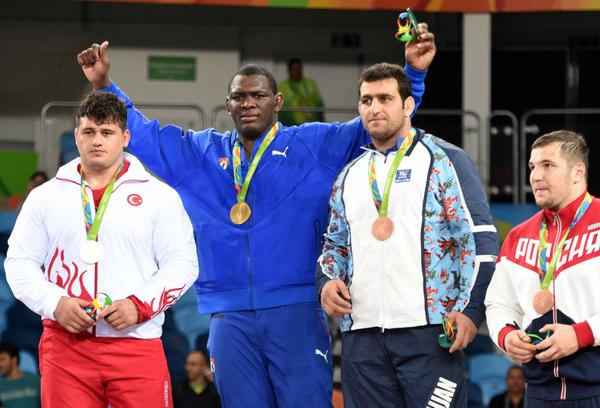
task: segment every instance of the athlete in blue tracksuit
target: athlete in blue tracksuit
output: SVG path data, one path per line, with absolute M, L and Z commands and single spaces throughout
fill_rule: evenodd
M 246 176 L 251 162 L 269 130 L 277 125 L 277 113 L 283 102 L 271 73 L 257 66 L 244 66 L 230 82 L 227 106 L 236 126 L 235 131 L 222 134 L 212 129 L 185 132 L 174 126 L 161 127 L 157 121 L 148 120 L 134 106 L 125 93 L 110 81 L 106 42 L 79 53 L 78 60 L 94 88 L 115 93 L 126 102 L 128 109 L 128 127 L 133 135 L 129 148 L 156 174 L 179 192 L 193 225 L 199 256 L 199 276 L 195 286 L 198 296 L 200 313 L 212 313 L 209 347 L 216 382 L 224 407 L 330 407 L 332 388 L 330 346 L 324 314 L 316 299 L 314 273 L 328 214 L 327 202 L 333 182 L 340 169 L 352 158 L 358 155 L 368 136 L 358 118 L 345 123 L 308 123 L 298 127 L 279 126 L 274 139 L 265 151 L 252 178 L 245 201 L 252 210 L 249 220 L 237 226 L 231 221 L 230 210 L 237 201 L 234 183 L 233 149 L 238 141 L 243 145 L 240 159 L 242 177 Z M 423 93 L 425 72 L 435 53 L 434 36 L 421 27 L 421 48 L 411 43 L 407 48 L 407 60 L 417 69 L 407 68 L 418 101 Z

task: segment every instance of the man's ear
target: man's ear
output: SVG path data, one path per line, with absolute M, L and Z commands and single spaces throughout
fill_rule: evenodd
M 129 129 L 126 129 L 124 132 L 124 140 L 123 147 L 127 147 L 129 145 L 130 139 L 130 133 Z
M 577 183 L 581 182 L 586 180 L 586 170 L 587 170 L 583 162 L 580 162 L 574 165 L 574 182 Z
M 231 112 L 229 104 L 230 99 L 228 98 L 230 97 L 226 97 L 225 101 L 227 113 L 231 116 Z
M 275 95 L 275 112 L 277 112 L 282 108 L 284 101 L 284 96 L 281 92 L 277 92 Z
M 412 96 L 410 96 L 405 99 L 404 103 L 404 107 L 405 117 L 411 117 L 413 112 L 415 108 L 415 102 Z

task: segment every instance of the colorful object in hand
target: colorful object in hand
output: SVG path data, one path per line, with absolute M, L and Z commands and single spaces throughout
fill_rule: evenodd
M 546 333 L 545 337 L 543 339 L 540 335 L 532 333 L 528 333 L 527 336 L 531 338 L 532 342 L 532 344 L 536 345 L 543 341 L 544 340 L 550 337 L 552 333 L 552 331 L 548 330 Z
M 444 348 L 450 348 L 455 340 L 456 335 L 456 331 L 452 323 L 450 323 L 445 317 L 443 320 L 442 327 L 444 332 L 439 335 L 437 340 L 439 345 Z
M 111 305 L 112 305 L 112 300 L 109 295 L 101 291 L 96 298 L 92 300 L 92 302 L 86 307 L 85 311 L 89 316 L 96 320 L 98 312 Z
M 417 27 L 418 23 L 414 14 L 409 7 L 405 10 L 407 11 L 400 14 L 397 21 L 398 26 L 398 30 L 395 35 L 396 39 L 403 42 L 408 42 L 417 38 L 418 36 Z

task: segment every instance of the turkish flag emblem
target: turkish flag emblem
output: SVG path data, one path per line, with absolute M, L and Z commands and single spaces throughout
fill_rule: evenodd
M 127 197 L 127 201 L 130 205 L 135 206 L 139 206 L 142 204 L 143 200 L 141 196 L 137 194 L 131 194 Z

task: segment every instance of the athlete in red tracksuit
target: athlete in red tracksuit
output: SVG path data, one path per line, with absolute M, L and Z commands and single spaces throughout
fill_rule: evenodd
M 487 322 L 492 338 L 513 360 L 523 363 L 525 378 L 527 383 L 526 406 L 530 408 L 566 406 L 564 400 L 569 400 L 568 407 L 587 408 L 600 406 L 600 349 L 594 346 L 600 345 L 600 298 L 598 291 L 600 280 L 600 200 L 592 197 L 587 192 L 588 149 L 583 136 L 569 131 L 556 131 L 538 138 L 533 145 L 529 165 L 531 170 L 530 181 L 536 202 L 543 210 L 511 231 L 503 244 L 495 272 L 486 294 Z M 543 299 L 550 301 L 545 307 Z

